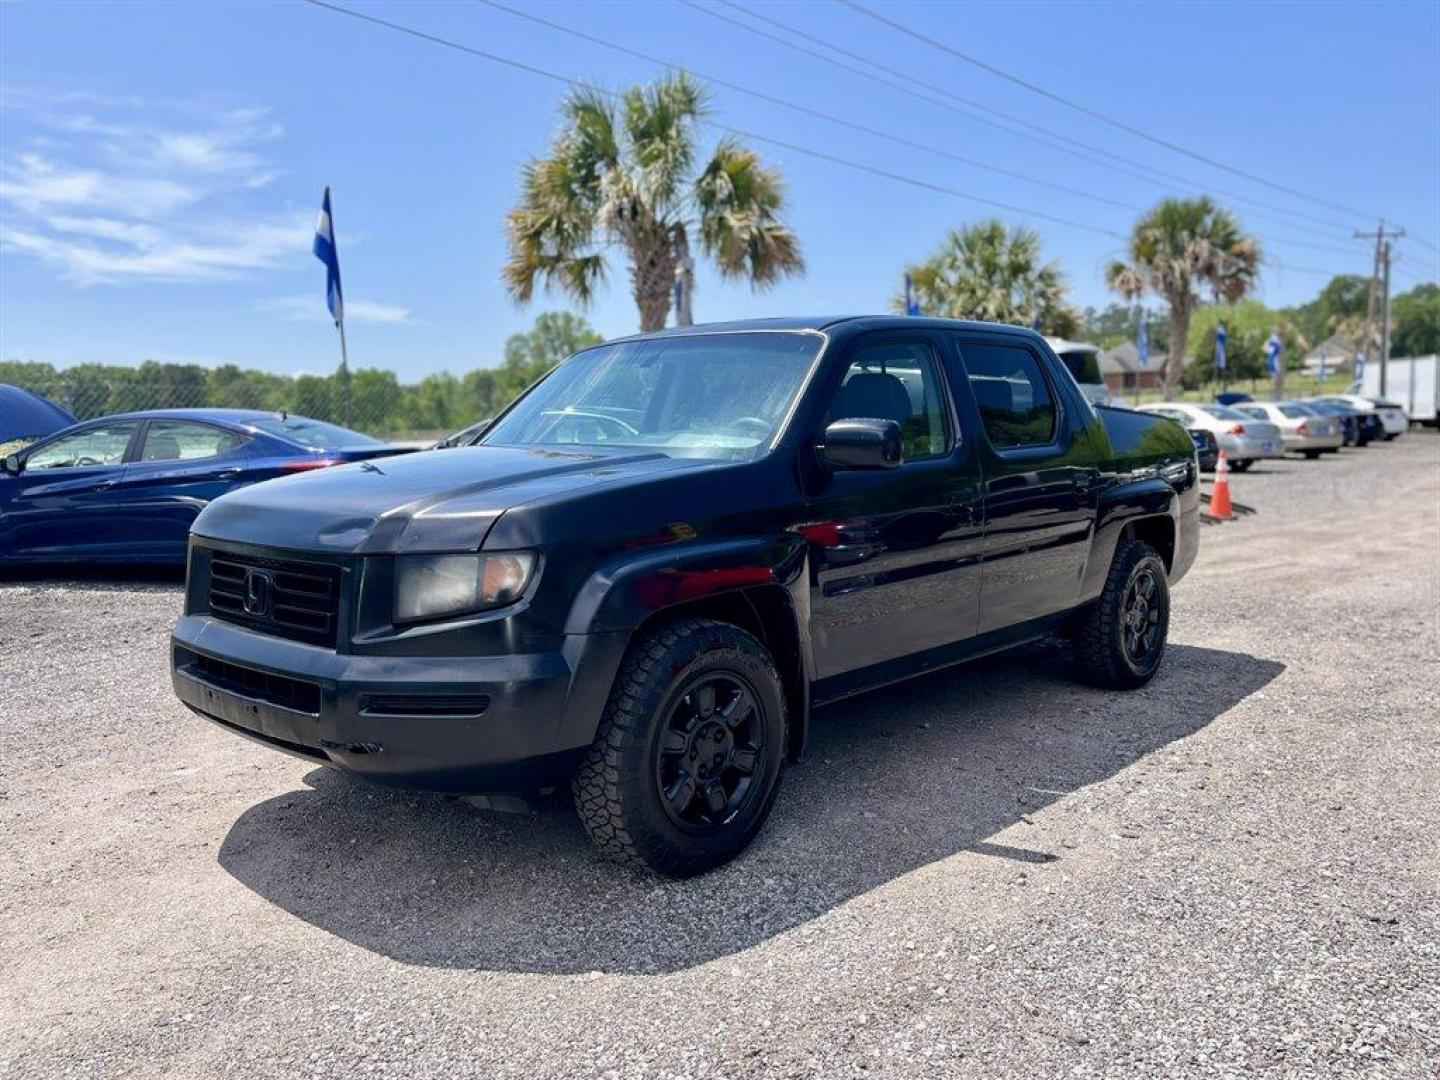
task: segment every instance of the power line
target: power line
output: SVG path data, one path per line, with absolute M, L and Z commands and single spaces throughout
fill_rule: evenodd
M 864 134 L 1013 179 L 1133 212 L 1142 211 L 1141 207 L 1091 192 L 1057 183 L 952 152 L 930 144 L 864 125 L 837 115 L 784 99 L 665 58 L 652 55 L 494 0 L 474 0 L 494 9 L 579 39 L 671 70 L 686 71 L 706 81 L 744 95 Z
M 926 190 L 946 194 L 969 201 L 1125 241 L 1123 234 L 1092 224 L 996 200 L 801 145 L 713 121 L 703 121 L 709 127 L 745 138 L 790 150 L 803 155 Z M 618 100 L 619 95 L 574 78 L 467 45 L 460 42 L 323 0 L 302 0 L 311 6 L 379 26 L 407 36 L 554 81 L 573 88 L 600 94 L 612 100 Z
M 991 206 L 1005 211 L 1052 222 L 1126 242 L 1129 238 L 1114 230 L 986 197 L 796 143 L 714 121 L 702 121 L 708 126 L 733 135 L 785 149 L 812 158 L 921 189 Z M 303 0 L 311 6 L 375 25 L 423 41 L 559 83 L 571 88 L 597 93 L 611 100 L 619 100 L 620 95 L 575 78 L 468 45 L 451 39 L 324 0 Z M 1263 263 L 1282 269 L 1332 276 L 1337 272 L 1266 259 Z
M 1365 214 L 1364 212 L 1299 190 L 1239 168 L 1187 148 L 1164 137 L 1155 135 L 1103 112 L 1076 102 L 927 35 L 914 30 L 897 21 L 871 10 L 855 0 L 836 0 L 841 4 L 892 29 L 1066 107 L 1159 146 L 1228 173 L 1314 203 L 1347 213 Z
M 732 0 L 716 0 L 729 8 L 785 32 L 785 38 L 705 7 L 692 0 L 678 0 L 688 7 L 841 69 L 1018 137 L 1131 177 L 1162 186 L 1177 182 L 1188 188 L 1195 184 L 1191 177 L 1167 171 L 1074 138 L 961 95 L 795 27 Z M 1283 207 L 1208 184 L 1203 190 L 1240 204 L 1262 208 L 1270 213 L 1247 209 L 1253 216 L 1283 223 L 1321 237 L 1333 237 L 1333 232 L 1324 232 L 1299 221 L 1314 222 L 1348 234 L 1351 226 L 1288 207 Z M 808 47 L 796 38 L 815 42 L 832 51 L 922 88 L 923 92 L 881 77 Z M 937 100 L 936 94 L 949 100 Z M 1026 130 L 1016 130 L 1011 124 Z

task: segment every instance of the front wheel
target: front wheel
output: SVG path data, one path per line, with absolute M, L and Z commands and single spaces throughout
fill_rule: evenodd
M 1305 450 L 1303 453 L 1305 458 L 1309 460 L 1318 460 L 1324 451 L 1318 450 Z
M 1231 468 L 1237 472 L 1244 472 L 1248 470 L 1253 463 L 1253 459 L 1242 459 L 1230 463 Z
M 754 637 L 731 625 L 706 619 L 687 619 L 660 624 L 632 644 L 607 705 L 596 740 L 571 784 L 577 811 L 591 839 L 607 854 L 671 877 L 688 877 L 719 866 L 742 851 L 765 822 L 778 790 L 787 730 L 782 686 L 770 655 Z
M 1082 617 L 1071 640 L 1079 675 L 1090 684 L 1108 688 L 1133 689 L 1148 684 L 1160 667 L 1167 641 L 1169 612 L 1168 580 L 1164 563 L 1155 548 L 1139 540 L 1127 540 L 1118 546 L 1101 596 Z

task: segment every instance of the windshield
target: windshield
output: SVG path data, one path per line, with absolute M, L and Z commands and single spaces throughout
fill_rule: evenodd
M 1097 352 L 1090 350 L 1071 350 L 1058 353 L 1058 357 L 1078 384 L 1100 384 L 1104 382 L 1098 363 Z
M 1237 421 L 1242 421 L 1250 418 L 1230 407 L 1218 405 L 1201 405 L 1197 407 L 1209 415 L 1218 419 Z M 1262 411 L 1259 415 L 1263 418 L 1264 414 Z
M 326 450 L 360 446 L 382 445 L 379 440 L 339 426 L 299 416 L 261 416 L 247 419 L 246 424 L 261 431 L 312 449 Z
M 673 456 L 748 460 L 761 454 L 776 434 L 821 347 L 824 338 L 814 333 L 762 332 L 647 339 L 601 346 L 579 353 L 559 366 L 485 433 L 482 445 L 551 445 L 657 449 Z

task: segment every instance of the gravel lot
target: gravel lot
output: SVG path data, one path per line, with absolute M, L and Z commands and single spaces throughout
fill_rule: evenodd
M 1176 591 L 1171 653 L 1147 690 L 1123 696 L 1076 687 L 1056 646 L 940 674 L 821 713 L 809 761 L 791 773 L 761 841 L 738 863 L 695 882 L 663 883 L 601 861 L 559 799 L 524 817 L 484 813 L 450 800 L 390 794 L 246 743 L 194 719 L 170 695 L 165 638 L 180 596 L 175 581 L 55 580 L 0 582 L 0 1076 L 761 1076 L 1313 1075 L 1436 1076 L 1440 1060 L 1440 438 L 1419 431 L 1392 443 L 1316 462 L 1284 460 L 1234 478 L 1235 497 L 1263 515 L 1204 531 L 1200 563 Z

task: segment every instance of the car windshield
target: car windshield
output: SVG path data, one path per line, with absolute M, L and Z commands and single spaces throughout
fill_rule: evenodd
M 1396 409 L 1400 409 L 1403 407 L 1395 402 L 1387 399 L 1379 398 L 1372 398 L 1371 401 L 1377 408 Z
M 824 341 L 814 332 L 752 332 L 644 339 L 601 346 L 580 353 L 560 365 L 485 432 L 481 445 L 544 445 L 655 449 L 674 456 L 748 460 L 762 453 L 777 433 Z
M 324 450 L 363 446 L 382 445 L 380 441 L 366 435 L 332 424 L 300 416 L 264 416 L 248 418 L 245 422 L 253 428 L 311 449 Z
M 1214 418 L 1225 420 L 1242 421 L 1252 418 L 1245 415 L 1230 407 L 1219 405 L 1201 405 L 1197 407 Z
M 1297 419 L 1319 416 L 1321 414 L 1312 407 L 1299 403 L 1287 403 L 1279 406 L 1281 413 L 1288 418 Z

